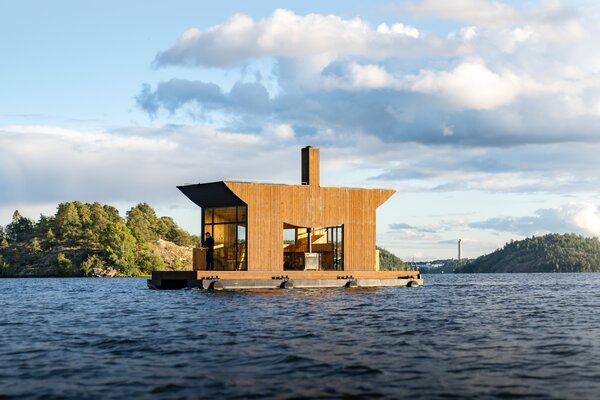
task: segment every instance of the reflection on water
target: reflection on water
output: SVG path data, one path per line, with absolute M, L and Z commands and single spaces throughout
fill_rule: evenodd
M 149 291 L 143 279 L 0 279 L 0 397 L 36 398 L 127 397 L 193 398 L 214 396 L 224 398 L 272 397 L 281 398 L 315 397 L 446 398 L 595 398 L 600 391 L 600 316 L 600 274 L 452 275 L 426 276 L 425 288 L 334 289 L 213 292 L 195 290 Z

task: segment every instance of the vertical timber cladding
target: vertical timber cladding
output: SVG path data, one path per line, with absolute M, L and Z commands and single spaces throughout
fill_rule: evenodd
M 308 146 L 309 147 L 302 148 L 301 153 L 301 181 L 303 185 L 316 186 L 320 186 L 320 162 L 319 149 Z
M 238 182 L 224 182 L 234 193 L 248 205 L 248 271 L 283 271 L 282 235 L 284 222 L 295 226 L 316 228 L 343 225 L 344 237 L 344 271 L 375 271 L 376 223 L 376 209 L 393 194 L 394 190 L 339 188 L 322 188 L 314 183 L 310 185 L 285 185 Z

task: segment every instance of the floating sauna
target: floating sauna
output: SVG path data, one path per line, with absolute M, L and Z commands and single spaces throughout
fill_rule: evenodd
M 193 249 L 193 271 L 155 271 L 148 283 L 151 289 L 177 289 L 187 287 L 215 289 L 304 288 L 335 287 L 422 286 L 424 281 L 418 271 L 379 271 L 379 255 L 376 249 L 376 209 L 394 194 L 394 190 L 356 188 L 324 187 L 320 185 L 319 149 L 308 146 L 301 150 L 302 170 L 301 184 L 285 184 L 230 180 L 178 187 L 189 199 L 202 208 L 202 236 L 208 231 L 214 239 L 214 269 L 206 271 L 206 248 Z

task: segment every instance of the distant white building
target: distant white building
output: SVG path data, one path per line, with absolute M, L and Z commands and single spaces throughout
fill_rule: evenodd
M 458 261 L 461 261 L 462 257 L 462 239 L 459 239 L 458 242 Z

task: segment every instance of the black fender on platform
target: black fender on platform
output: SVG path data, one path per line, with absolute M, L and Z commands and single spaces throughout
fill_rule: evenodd
M 354 288 L 358 287 L 358 283 L 356 279 L 353 279 L 349 281 L 345 284 L 346 289 L 347 288 Z
M 285 289 L 292 289 L 294 288 L 294 284 L 293 281 L 288 279 L 289 280 L 285 280 L 281 283 L 280 288 Z

